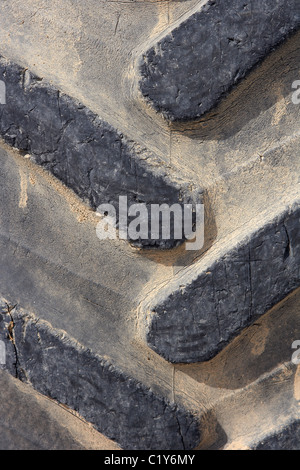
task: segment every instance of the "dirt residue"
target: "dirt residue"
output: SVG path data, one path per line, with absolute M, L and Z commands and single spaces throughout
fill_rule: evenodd
M 16 150 L 6 146 L 6 144 L 1 144 L 5 147 L 13 154 L 19 168 L 20 180 L 20 190 L 19 207 L 23 208 L 27 207 L 28 197 L 28 180 L 32 186 L 35 186 L 38 181 L 45 181 L 61 195 L 68 204 L 71 210 L 76 216 L 78 222 L 82 223 L 86 222 L 91 223 L 95 226 L 99 223 L 99 217 L 97 217 L 96 212 L 81 200 L 73 191 L 68 188 L 60 181 L 49 173 L 49 172 L 35 164 L 30 159 L 28 154 L 25 158 Z
M 299 365 L 296 371 L 294 381 L 294 394 L 295 400 L 299 401 L 300 403 L 300 365 Z
M 19 168 L 20 180 L 20 191 L 19 208 L 23 208 L 22 209 L 26 208 L 27 204 L 28 197 L 27 190 L 28 186 L 28 182 L 26 173 L 23 172 L 21 168 Z
M 262 324 L 259 329 L 255 332 L 255 335 L 251 337 L 250 342 L 252 346 L 251 353 L 255 356 L 260 356 L 264 352 L 267 341 L 269 334 L 269 328 L 265 325 Z
M 279 124 L 282 118 L 283 118 L 287 111 L 287 104 L 281 88 L 282 87 L 278 86 L 276 91 L 277 101 L 276 101 L 274 114 L 272 120 L 272 125 L 275 126 Z

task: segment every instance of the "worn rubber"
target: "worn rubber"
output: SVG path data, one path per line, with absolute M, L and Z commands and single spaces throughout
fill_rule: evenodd
M 143 54 L 139 64 L 141 77 L 139 85 L 142 94 L 156 110 L 172 121 L 185 121 L 199 118 L 209 111 L 258 63 L 268 55 L 273 48 L 277 46 L 300 27 L 300 6 L 297 0 L 291 2 L 266 0 L 252 0 L 245 2 L 238 0 L 209 0 L 199 3 L 198 9 Z
M 292 361 L 292 344 L 299 339 L 300 236 L 299 149 L 299 107 L 292 101 L 293 82 L 299 78 L 300 43 L 298 2 L 266 1 L 237 2 L 188 0 L 184 2 L 101 2 L 101 15 L 95 15 L 99 0 L 60 3 L 43 0 L 14 1 L 0 3 L 0 78 L 6 85 L 6 104 L 0 104 L 0 263 L 0 339 L 5 346 L 6 362 L 1 389 L 10 383 L 7 373 L 15 377 L 13 383 L 25 388 L 16 392 L 19 403 L 26 388 L 65 406 L 108 438 L 117 448 L 154 450 L 231 449 L 299 449 L 299 366 Z M 99 240 L 96 231 L 99 219 L 94 211 L 100 203 L 117 203 L 120 195 L 127 195 L 129 203 L 205 203 L 204 245 L 196 251 L 187 250 L 185 239 L 166 241 Z M 8 426 L 3 436 L 4 447 L 58 448 L 56 440 L 29 438 L 38 411 L 23 429 L 21 439 L 13 445 L 11 438 L 11 416 L 2 412 Z M 66 433 L 52 417 L 63 447 L 88 447 L 68 429 Z M 40 402 L 41 413 L 47 408 Z

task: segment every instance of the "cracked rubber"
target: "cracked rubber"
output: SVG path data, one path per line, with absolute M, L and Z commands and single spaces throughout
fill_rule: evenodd
M 171 362 L 195 362 L 209 360 L 228 344 L 242 329 L 248 326 L 300 285 L 300 202 L 295 204 L 251 235 L 242 240 L 238 240 L 233 248 L 223 255 L 218 254 L 217 259 L 209 259 L 208 264 L 204 261 L 202 271 L 201 266 L 187 273 L 186 278 L 178 276 L 171 288 L 163 289 L 150 304 L 146 301 L 142 307 L 147 322 L 145 326 L 147 344 L 157 352 Z M 184 285 L 184 289 L 177 286 Z
M 245 2 L 238 0 L 209 0 L 201 3 L 201 7 L 187 19 L 183 21 L 143 55 L 139 64 L 141 76 L 139 85 L 142 94 L 156 110 L 172 121 L 184 121 L 196 119 L 208 112 L 258 63 L 277 46 L 300 27 L 300 6 L 297 0 L 290 1 L 252 0 Z
M 105 435 L 104 447 L 151 450 L 255 449 L 299 449 L 300 368 L 292 359 L 294 341 L 300 339 L 300 265 L 299 108 L 292 102 L 292 82 L 297 79 L 300 57 L 299 2 L 269 1 L 187 0 L 183 2 L 101 2 L 101 15 L 93 14 L 99 7 L 98 0 L 66 1 L 63 8 L 56 2 L 17 0 L 0 4 L 0 78 L 6 85 L 6 105 L 0 105 L 0 287 L 0 346 L 5 344 L 6 364 L 0 365 L 0 389 L 15 395 L 18 405 L 14 411 L 0 407 L 1 437 L 4 448 L 84 448 L 101 446 Z M 99 240 L 95 229 L 100 221 L 94 211 L 101 202 L 117 204 L 120 195 L 126 195 L 129 203 L 205 203 L 205 240 L 202 248 L 189 251 L 185 240 Z M 65 410 L 85 425 L 80 439 L 74 421 L 66 423 L 66 430 L 52 406 Z M 17 410 L 24 417 L 17 440 L 11 442 Z M 49 434 L 45 434 L 40 416 L 47 416 Z
M 112 365 L 109 361 L 99 357 L 80 345 L 73 339 L 67 336 L 65 332 L 54 330 L 51 325 L 31 316 L 16 308 L 7 309 L 7 302 L 2 301 L 1 321 L 8 325 L 13 322 L 13 338 L 6 338 L 6 333 L 2 336 L 10 348 L 10 352 L 7 357 L 7 370 L 15 369 L 16 377 L 30 384 L 39 392 L 75 410 L 98 429 L 115 442 L 121 443 L 124 448 L 139 449 L 143 448 L 162 449 L 192 449 L 199 442 L 197 420 L 183 409 L 170 404 Z
M 137 144 L 129 141 L 119 132 L 80 103 L 56 89 L 44 80 L 35 76 L 28 70 L 0 57 L 0 74 L 6 82 L 6 105 L 0 107 L 0 134 L 8 144 L 30 155 L 33 160 L 58 178 L 95 209 L 101 204 L 113 204 L 117 207 L 120 196 L 127 196 L 129 205 L 135 203 L 144 203 L 147 207 L 151 204 L 201 203 L 203 199 L 202 190 L 190 191 L 188 183 L 181 182 L 177 175 L 172 181 L 172 173 L 161 165 L 157 165 L 153 156 L 144 149 L 138 148 Z M 132 242 L 139 246 L 144 246 L 168 248 L 178 245 L 184 240 L 165 240 L 161 238 L 155 241 L 140 239 Z
M 0 370 L 1 403 L 0 408 L 0 450 L 90 450 L 117 451 L 121 449 L 114 443 L 98 433 L 93 427 L 70 409 L 50 400 L 38 393 L 31 387 L 22 383 L 4 371 Z

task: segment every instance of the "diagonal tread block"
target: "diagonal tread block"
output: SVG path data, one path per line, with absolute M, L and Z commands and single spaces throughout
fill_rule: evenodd
M 171 121 L 190 120 L 198 118 L 213 108 L 243 77 L 275 47 L 300 27 L 300 4 L 298 0 L 287 1 L 283 0 L 252 0 L 245 2 L 238 0 L 209 0 L 187 19 L 160 40 L 144 54 L 139 63 L 140 75 L 140 89 L 142 94 L 153 107 Z
M 300 285 L 300 205 L 295 202 L 292 207 L 288 208 L 284 213 L 242 240 L 221 256 L 217 250 L 214 260 L 188 271 L 183 277 L 179 276 L 175 282 L 143 303 L 141 310 L 144 332 L 148 345 L 167 360 L 176 363 L 206 361 L 212 358 L 221 350 L 244 328 L 252 323 Z
M 27 313 L 21 308 L 8 308 L 7 302 L 2 299 L 0 306 L 0 338 L 7 344 L 7 369 L 12 373 L 14 369 L 16 377 L 30 384 L 39 392 L 64 404 L 77 411 L 88 421 L 109 438 L 119 443 L 123 448 L 138 449 L 192 449 L 199 443 L 199 424 L 196 417 L 179 405 L 172 404 L 120 370 L 107 359 L 102 358 L 70 337 L 66 332 L 55 329 L 46 321 Z M 8 326 L 13 324 L 13 329 L 8 330 Z
M 1 425 L 0 430 L 0 450 L 121 450 L 117 445 L 100 434 L 88 423 L 74 413 L 43 396 L 28 385 L 20 382 L 5 371 L 0 368 L 0 387 L 1 391 L 0 418 Z
M 155 161 L 155 157 L 126 138 L 118 131 L 76 100 L 56 89 L 46 81 L 35 76 L 30 72 L 0 56 L 0 75 L 6 84 L 6 105 L 0 105 L 0 134 L 8 144 L 31 155 L 33 160 L 55 176 L 95 209 L 102 203 L 110 203 L 117 207 L 121 195 L 127 196 L 129 204 L 137 203 L 154 204 L 193 203 L 202 201 L 202 190 L 190 189 L 190 184 L 173 175 L 170 167 L 166 168 L 162 162 Z M 159 239 L 131 241 L 137 246 L 157 246 L 163 248 L 170 248 L 184 240 L 168 240 Z
M 299 414 L 291 418 L 289 423 L 281 427 L 269 435 L 264 437 L 262 440 L 256 443 L 251 446 L 251 450 L 299 450 L 300 434 L 300 423 Z

